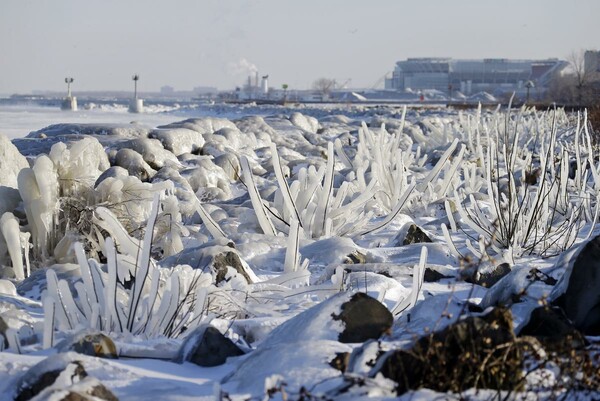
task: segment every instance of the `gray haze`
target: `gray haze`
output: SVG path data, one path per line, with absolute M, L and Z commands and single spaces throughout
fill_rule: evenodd
M 28 92 L 35 89 L 64 90 L 64 76 L 75 77 L 74 90 L 128 90 L 132 88 L 131 74 L 141 74 L 140 91 L 154 91 L 167 84 L 178 90 L 189 90 L 196 86 L 216 86 L 220 89 L 228 89 L 243 84 L 246 75 L 256 67 L 260 74 L 269 74 L 271 83 L 277 87 L 286 82 L 292 88 L 307 88 L 318 77 L 336 78 L 339 83 L 351 78 L 351 87 L 371 87 L 402 58 L 427 56 L 463 58 L 505 57 L 510 58 L 565 58 L 574 50 L 600 47 L 600 0 L 463 0 L 459 1 L 343 0 L 263 0 L 249 1 L 197 0 L 144 1 L 122 0 L 84 1 L 76 0 L 0 0 L 0 93 Z

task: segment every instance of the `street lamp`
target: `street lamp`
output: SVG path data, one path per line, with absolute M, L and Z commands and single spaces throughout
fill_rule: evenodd
M 75 80 L 71 77 L 66 77 L 65 79 L 65 83 L 67 83 L 68 90 L 67 97 L 71 98 L 71 90 L 70 86 L 74 81 Z
M 137 92 L 137 83 L 140 77 L 137 73 L 132 76 L 132 80 L 134 81 L 134 95 L 133 99 L 131 99 L 129 107 L 129 112 L 134 113 L 142 113 L 143 111 L 143 99 L 138 99 Z
M 71 89 L 71 85 L 74 81 L 75 80 L 71 77 L 66 77 L 64 81 L 67 85 L 67 97 L 63 99 L 62 103 L 61 104 L 61 109 L 63 110 L 67 110 L 76 111 L 77 109 L 77 101 L 76 97 L 72 96 Z
M 140 79 L 139 74 L 134 74 L 132 77 L 133 82 L 134 80 L 134 99 L 137 99 L 137 81 Z
M 529 103 L 530 95 L 530 89 L 535 87 L 535 85 L 532 80 L 528 80 L 525 84 L 525 86 L 527 90 L 526 99 L 526 103 Z

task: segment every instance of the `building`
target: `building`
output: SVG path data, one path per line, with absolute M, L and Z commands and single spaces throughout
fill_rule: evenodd
M 536 60 L 513 60 L 504 58 L 475 60 L 443 58 L 411 58 L 397 62 L 391 78 L 386 79 L 385 86 L 386 90 L 405 91 L 437 90 L 447 94 L 454 93 L 458 91 L 467 96 L 479 92 L 486 92 L 496 95 L 501 95 L 507 93 L 525 91 L 527 81 L 531 82 L 538 92 L 545 90 L 554 76 L 568 66 L 568 62 L 556 59 Z
M 600 80 L 600 51 L 594 50 L 587 50 L 584 54 L 584 70 L 586 75 L 589 76 L 591 81 L 595 81 Z

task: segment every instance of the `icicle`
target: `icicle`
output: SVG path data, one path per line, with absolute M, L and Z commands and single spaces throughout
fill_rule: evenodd
M 43 300 L 44 319 L 43 340 L 43 348 L 46 349 L 52 348 L 54 344 L 54 333 L 56 310 L 56 304 L 54 298 L 48 295 Z
M 119 333 L 124 331 L 123 323 L 125 319 L 121 312 L 120 305 L 118 304 L 117 283 L 117 264 L 116 251 L 113 240 L 110 237 L 105 240 L 108 274 L 107 285 L 105 289 L 105 298 L 107 302 L 107 311 L 111 317 L 111 320 L 117 324 Z M 130 315 L 128 320 L 132 321 L 136 317 Z M 130 332 L 131 330 L 129 324 L 127 328 Z M 130 313 L 134 314 L 130 308 Z M 136 282 L 138 278 L 136 275 Z
M 127 326 L 127 330 L 131 332 L 133 329 L 134 322 L 136 317 L 136 313 L 141 297 L 142 292 L 148 276 L 151 262 L 150 254 L 152 244 L 154 227 L 158 213 L 159 203 L 159 195 L 155 193 L 150 216 L 148 220 L 144 237 L 142 249 L 137 258 L 137 268 L 134 285 L 132 290 L 128 309 Z
M 21 239 L 19 225 L 18 221 L 11 212 L 5 212 L 0 219 L 0 229 L 6 243 L 10 257 L 12 262 L 12 266 L 15 276 L 18 281 L 24 280 L 25 276 L 23 265 L 23 259 L 21 251 L 22 248 L 21 243 Z
M 272 222 L 268 215 L 253 178 L 251 169 L 247 158 L 244 155 L 240 160 L 242 169 L 243 179 L 246 186 L 253 206 L 260 226 L 264 233 L 268 235 L 277 236 L 276 232 Z
M 196 209 L 204 224 L 211 235 L 215 238 L 226 238 L 225 234 L 217 223 L 212 218 L 206 211 L 201 204 L 198 199 L 196 202 Z
M 326 174 L 323 183 L 322 189 L 319 196 L 316 212 L 315 223 L 313 230 L 313 235 L 317 237 L 322 237 L 325 231 L 325 226 L 329 211 L 329 207 L 333 191 L 334 165 L 335 165 L 333 144 L 329 141 L 327 156 L 328 157 Z
M 291 220 L 290 227 L 287 245 L 284 264 L 284 272 L 287 273 L 293 272 L 298 270 L 300 257 L 299 250 L 299 224 L 297 220 L 293 219 Z
M 284 203 L 288 210 L 291 215 L 295 216 L 301 227 L 300 217 L 295 203 L 291 195 L 290 189 L 286 180 L 284 176 L 276 146 L 274 143 L 271 143 L 271 149 L 273 166 L 274 170 L 279 186 L 283 199 Z

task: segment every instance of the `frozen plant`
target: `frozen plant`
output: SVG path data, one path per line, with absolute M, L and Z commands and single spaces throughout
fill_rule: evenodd
M 112 238 L 107 238 L 104 243 L 107 260 L 106 271 L 93 259 L 87 260 L 83 248 L 80 243 L 74 245 L 83 281 L 75 283 L 76 295 L 72 292 L 65 280 L 58 280 L 53 270 L 47 270 L 48 290 L 43 299 L 45 315 L 45 346 L 52 346 L 53 329 L 66 330 L 80 329 L 85 327 L 112 332 L 124 332 L 149 336 L 163 335 L 169 337 L 177 337 L 186 330 L 199 324 L 202 320 L 204 302 L 198 303 L 196 299 L 204 299 L 202 288 L 212 283 L 210 276 L 200 271 L 186 272 L 192 268 L 176 267 L 167 274 L 156 265 L 150 256 L 154 227 L 158 215 L 159 199 L 158 194 L 154 199 L 146 231 L 133 270 L 135 279 L 132 288 L 127 289 L 120 284 L 119 275 L 119 258 Z M 181 279 L 182 275 L 188 276 L 186 280 Z

